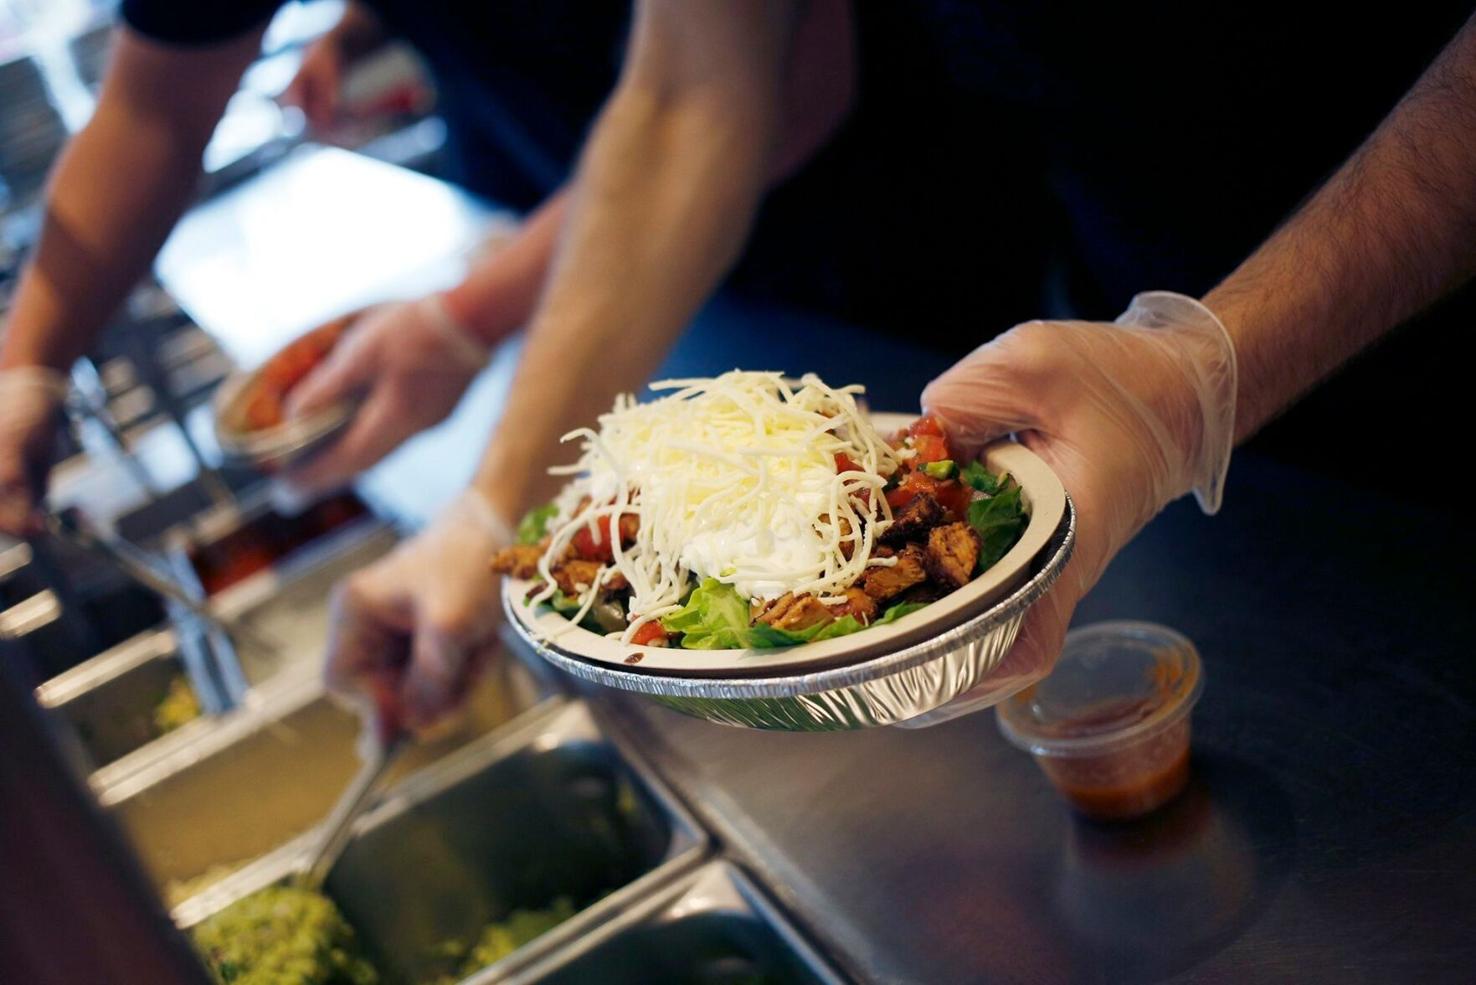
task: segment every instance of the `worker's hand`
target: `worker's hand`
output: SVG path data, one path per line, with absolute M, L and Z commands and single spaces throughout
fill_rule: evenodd
M 330 31 L 313 42 L 306 48 L 298 71 L 282 95 L 282 102 L 301 108 L 312 130 L 323 131 L 329 129 L 337 118 L 344 79 L 349 67 L 350 59 L 337 32 Z
M 67 392 L 67 383 L 61 373 L 42 367 L 18 367 L 0 371 L 0 532 L 21 538 L 41 531 L 42 524 L 38 508 L 43 497 L 59 418 L 59 409 Z
M 924 409 L 940 418 L 953 441 L 972 456 L 985 443 L 1011 433 L 1054 468 L 1076 505 L 1078 529 L 1074 554 L 1054 587 L 1030 608 L 1014 648 L 984 682 L 945 707 L 906 724 L 917 727 L 936 723 L 999 702 L 1051 672 L 1076 604 L 1097 581 L 1112 556 L 1169 502 L 1193 490 L 1206 513 L 1217 511 L 1233 442 L 1237 367 L 1232 342 L 1217 318 L 1203 305 L 1179 294 L 1156 292 L 1139 295 L 1115 323 L 1030 321 L 976 350 L 929 385 L 921 396 Z
M 309 497 L 339 488 L 415 434 L 447 418 L 474 377 L 488 362 L 490 351 L 452 321 L 437 294 L 413 301 L 382 305 L 365 313 L 324 361 L 292 393 L 287 406 L 289 418 L 347 399 L 362 399 L 346 431 L 330 445 L 284 473 L 282 478 L 293 491 Z
M 344 696 L 372 701 L 386 730 L 423 731 L 461 703 L 491 649 L 499 620 L 498 580 L 488 565 L 493 554 L 513 540 L 510 527 L 477 491 L 468 488 L 420 534 L 404 542 L 391 554 L 349 577 L 335 591 L 325 673 L 329 688 Z

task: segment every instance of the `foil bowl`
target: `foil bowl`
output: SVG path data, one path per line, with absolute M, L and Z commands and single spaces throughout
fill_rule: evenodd
M 257 469 L 269 473 L 279 471 L 301 461 L 333 441 L 348 427 L 357 408 L 357 399 L 345 399 L 308 414 L 265 427 L 251 428 L 247 421 L 247 407 L 269 367 L 290 348 L 320 333 L 336 328 L 340 333 L 350 328 L 360 315 L 356 312 L 320 325 L 296 339 L 254 369 L 234 371 L 220 384 L 212 401 L 214 434 L 226 465 Z
M 1070 559 L 1076 536 L 1076 511 L 1068 496 L 1062 516 L 1044 547 L 1033 558 L 1026 578 L 1014 589 L 982 611 L 923 640 L 852 663 L 811 672 L 751 677 L 700 677 L 620 669 L 582 656 L 544 637 L 525 622 L 520 593 L 504 589 L 503 604 L 510 626 L 548 663 L 582 680 L 647 696 L 679 712 L 719 724 L 756 729 L 805 732 L 840 731 L 899 724 L 937 709 L 972 689 L 997 667 L 1011 648 L 1028 609 L 1050 589 Z

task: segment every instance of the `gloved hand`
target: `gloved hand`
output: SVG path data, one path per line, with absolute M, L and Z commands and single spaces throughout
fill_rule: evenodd
M 424 730 L 461 703 L 490 651 L 500 619 L 498 580 L 488 565 L 494 552 L 512 542 L 512 530 L 478 491 L 468 488 L 421 533 L 405 542 L 387 556 L 349 577 L 335 590 L 325 672 L 329 688 L 350 699 L 370 699 L 381 718 L 415 732 Z
M 282 479 L 297 493 L 309 497 L 339 488 L 413 435 L 445 419 L 490 357 L 490 350 L 453 322 L 438 294 L 411 301 L 381 305 L 365 313 L 323 363 L 293 390 L 287 405 L 288 416 L 303 414 L 355 395 L 363 398 L 348 429 L 331 445 L 284 473 Z
M 298 71 L 282 95 L 282 102 L 301 108 L 310 127 L 318 131 L 328 130 L 335 121 L 338 112 L 343 84 L 350 60 L 336 32 L 330 31 L 309 45 L 305 50 Z
M 922 394 L 923 409 L 939 418 L 958 447 L 971 456 L 985 443 L 1011 433 L 1054 468 L 1072 498 L 1079 518 L 1075 552 L 1055 586 L 1029 610 L 1014 648 L 986 680 L 950 704 L 905 724 L 913 728 L 935 724 L 1001 701 L 1051 672 L 1076 604 L 1096 582 L 1112 557 L 1169 502 L 1192 490 L 1206 514 L 1218 511 L 1234 438 L 1236 363 L 1232 340 L 1216 316 L 1197 301 L 1168 291 L 1139 294 L 1115 324 L 1037 321 L 1023 324 L 974 351 L 931 383 Z
M 43 528 L 37 509 L 43 497 L 59 416 L 59 410 L 68 390 L 66 378 L 60 373 L 46 367 L 17 367 L 0 372 L 0 532 L 21 538 L 38 532 Z

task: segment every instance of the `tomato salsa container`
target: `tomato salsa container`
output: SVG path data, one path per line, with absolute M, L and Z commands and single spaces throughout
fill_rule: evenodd
M 1000 730 L 1011 743 L 1030 752 L 1063 799 L 1082 815 L 1099 820 L 1127 820 L 1148 814 L 1181 793 L 1189 780 L 1190 714 L 1204 687 L 1201 661 L 1192 641 L 1170 628 L 1146 622 L 1114 621 L 1089 625 L 1068 633 L 1058 664 L 1049 677 L 1008 700 L 996 711 Z

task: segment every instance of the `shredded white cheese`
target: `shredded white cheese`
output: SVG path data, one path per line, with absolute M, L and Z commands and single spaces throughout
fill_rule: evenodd
M 639 534 L 627 548 L 612 536 L 613 559 L 606 577 L 618 572 L 632 585 L 626 641 L 643 624 L 677 608 L 692 576 L 729 582 L 748 598 L 773 599 L 787 592 L 807 592 L 834 600 L 861 575 L 871 561 L 874 540 L 892 520 L 882 490 L 900 459 L 855 403 L 862 386 L 830 387 L 810 373 L 795 382 L 776 372 L 734 371 L 712 378 L 653 382 L 651 390 L 673 392 L 645 404 L 623 394 L 594 430 L 580 428 L 562 440 L 579 440 L 582 454 L 576 463 L 549 471 L 576 476 L 560 496 L 551 541 L 539 567 L 547 585 L 539 599 L 553 595 L 552 570 L 582 527 L 600 540 L 599 518 L 608 517 L 611 531 L 626 513 L 639 518 Z M 856 468 L 839 471 L 837 455 L 848 457 Z M 580 597 L 585 609 L 598 589 L 593 587 Z M 576 517 L 574 513 L 587 498 L 591 506 Z

